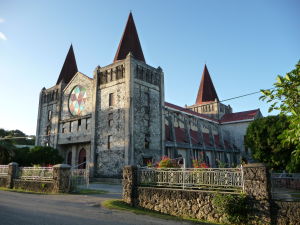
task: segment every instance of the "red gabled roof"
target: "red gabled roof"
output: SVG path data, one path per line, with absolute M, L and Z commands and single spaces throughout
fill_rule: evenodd
M 258 114 L 260 110 L 259 109 L 255 109 L 255 110 L 246 111 L 234 113 L 226 114 L 222 117 L 220 121 L 221 123 L 228 122 L 232 122 L 236 121 L 245 120 L 254 119 L 257 114 Z
M 165 106 L 175 109 L 179 111 L 185 112 L 196 116 L 201 117 L 205 119 L 207 119 L 211 121 L 218 122 L 218 120 L 211 118 L 210 117 L 203 114 L 198 113 L 189 109 L 178 106 L 171 103 L 165 102 Z
M 143 53 L 139 39 L 138 35 L 133 18 L 132 13 L 130 12 L 125 29 L 124 31 L 115 56 L 114 61 L 115 62 L 118 60 L 124 60 L 130 51 L 132 53 L 134 58 L 139 60 L 145 62 L 144 56 Z
M 200 85 L 197 96 L 196 103 L 197 104 L 201 104 L 211 101 L 215 101 L 216 98 L 219 102 L 219 100 L 215 89 L 211 78 L 205 63 L 205 65 L 204 68 Z
M 56 84 L 58 84 L 62 81 L 66 82 L 64 83 L 69 83 L 70 81 L 73 77 L 78 71 L 78 70 L 74 53 L 73 48 L 71 43 L 71 45 L 67 55 L 62 68 Z

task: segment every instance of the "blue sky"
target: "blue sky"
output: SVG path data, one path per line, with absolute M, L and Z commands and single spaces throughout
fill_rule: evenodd
M 156 67 L 161 66 L 165 74 L 165 100 L 181 106 L 194 104 L 196 97 L 204 65 L 206 62 L 220 100 L 226 99 L 271 87 L 275 81 L 276 75 L 285 73 L 292 70 L 300 57 L 300 0 L 268 1 L 261 0 L 253 1 L 216 1 L 212 0 L 206 1 L 147 0 L 83 1 L 76 0 L 62 1 L 58 0 L 44 1 L 31 1 L 0 0 L 0 84 L 2 97 L 0 107 L 0 127 L 7 129 L 19 129 L 28 134 L 35 134 L 39 92 L 44 87 L 49 88 L 55 84 L 70 45 L 73 44 L 79 71 L 91 77 L 96 65 L 104 66 L 112 63 L 119 42 L 130 10 L 132 10 L 145 58 L 148 64 Z M 264 116 L 268 115 L 268 106 L 258 100 L 260 94 L 254 95 L 226 102 L 232 106 L 235 112 L 260 108 Z

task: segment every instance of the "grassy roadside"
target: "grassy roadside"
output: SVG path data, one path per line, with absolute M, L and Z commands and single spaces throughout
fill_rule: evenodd
M 101 194 L 105 194 L 109 192 L 102 190 L 80 189 L 80 190 L 74 192 L 68 193 L 58 193 L 40 192 L 32 191 L 21 189 L 11 189 L 3 187 L 0 187 L 1 192 L 2 191 L 5 191 L 21 193 L 31 194 L 46 195 L 55 195 L 59 194 L 66 195 L 70 194 L 83 195 Z
M 222 225 L 218 223 L 212 223 L 205 221 L 201 221 L 196 219 L 185 217 L 178 217 L 160 213 L 155 211 L 150 210 L 141 208 L 137 208 L 133 207 L 119 199 L 114 199 L 112 200 L 107 200 L 102 203 L 103 206 L 109 209 L 113 209 L 120 210 L 128 211 L 137 214 L 142 215 L 146 215 L 162 219 L 171 220 L 183 221 L 187 221 L 192 222 L 196 224 L 209 225 Z

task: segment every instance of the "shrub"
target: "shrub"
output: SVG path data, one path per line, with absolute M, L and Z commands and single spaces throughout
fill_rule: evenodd
M 225 214 L 227 222 L 231 224 L 247 224 L 248 216 L 247 212 L 248 212 L 247 196 L 244 194 L 235 195 L 231 194 L 219 194 L 219 193 L 215 195 L 213 199 L 213 203 L 216 207 L 219 213 Z
M 163 156 L 161 160 L 158 164 L 158 168 L 180 168 L 180 166 L 178 165 L 176 160 L 173 160 L 171 159 L 167 156 Z
M 192 162 L 193 168 L 209 168 L 209 165 L 204 162 L 201 162 L 196 159 L 193 159 Z

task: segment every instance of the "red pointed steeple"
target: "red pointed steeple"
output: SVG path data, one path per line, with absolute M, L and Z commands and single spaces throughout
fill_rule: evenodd
M 127 54 L 130 52 L 132 53 L 134 58 L 139 60 L 145 62 L 145 61 L 142 49 L 140 43 L 138 35 L 133 18 L 132 13 L 130 12 L 125 29 L 124 31 L 115 56 L 114 61 L 115 62 L 118 60 L 122 60 L 126 58 Z
M 206 102 L 215 101 L 216 98 L 219 102 L 219 100 L 215 89 L 209 73 L 205 63 L 205 65 L 204 68 L 200 85 L 198 92 L 197 98 L 196 100 L 196 104 L 202 104 Z
M 62 68 L 58 79 L 56 84 L 58 84 L 62 81 L 66 82 L 64 83 L 69 83 L 70 81 L 73 77 L 78 71 L 78 70 L 74 53 L 72 43 L 70 47 L 64 63 Z

